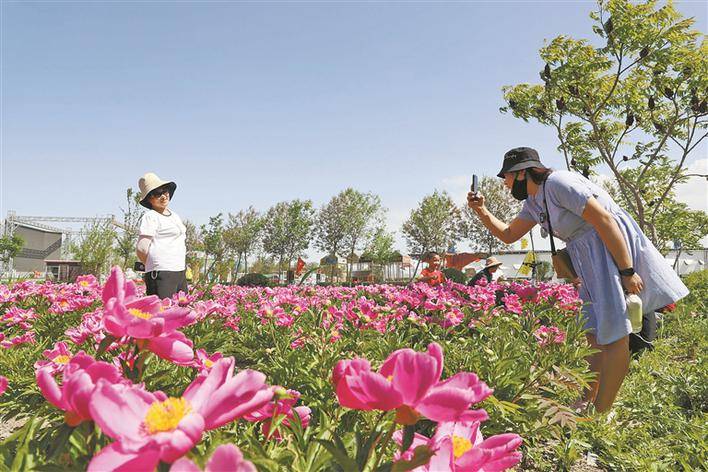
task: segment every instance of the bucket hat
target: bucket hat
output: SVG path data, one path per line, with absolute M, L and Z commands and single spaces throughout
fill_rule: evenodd
M 158 177 L 155 173 L 148 172 L 141 177 L 138 182 L 139 189 L 141 193 L 140 204 L 148 209 L 152 209 L 150 204 L 148 201 L 148 196 L 151 191 L 163 186 L 167 186 L 171 200 L 172 198 L 177 186 L 174 182 L 168 181 L 164 181 Z
M 485 265 L 483 269 L 491 268 L 492 267 L 501 266 L 503 263 L 494 257 L 493 256 L 488 258 L 487 257 Z
M 545 169 L 546 167 L 541 162 L 538 154 L 535 149 L 527 147 L 518 147 L 510 150 L 505 154 L 502 168 L 497 175 L 498 177 L 503 178 L 505 173 L 513 172 L 535 167 Z

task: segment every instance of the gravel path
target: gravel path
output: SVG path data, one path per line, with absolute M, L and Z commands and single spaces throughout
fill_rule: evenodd
M 0 440 L 4 439 L 12 434 L 11 433 L 25 423 L 26 419 L 13 419 L 15 418 L 9 420 L 0 422 Z

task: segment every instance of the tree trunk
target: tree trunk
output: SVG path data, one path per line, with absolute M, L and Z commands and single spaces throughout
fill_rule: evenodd
M 418 261 L 412 275 L 411 276 L 408 283 L 410 284 L 414 279 L 417 273 L 417 271 L 422 261 L 423 254 L 427 253 L 427 248 L 424 248 L 419 255 Z

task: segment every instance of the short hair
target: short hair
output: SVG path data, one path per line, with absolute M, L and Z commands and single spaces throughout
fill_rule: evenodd
M 422 261 L 425 262 L 429 261 L 435 256 L 440 256 L 440 254 L 438 252 L 434 251 L 429 251 L 425 253 L 424 252 Z

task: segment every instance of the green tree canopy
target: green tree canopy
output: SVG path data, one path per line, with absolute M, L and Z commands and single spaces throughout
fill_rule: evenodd
M 540 58 L 545 64 L 540 73 L 542 83 L 507 86 L 502 89 L 507 106 L 500 109 L 526 121 L 534 120 L 555 130 L 567 168 L 588 174 L 601 165 L 608 167 L 616 181 L 622 204 L 631 212 L 644 232 L 658 245 L 666 236 L 660 235 L 658 221 L 662 212 L 673 204 L 672 191 L 685 178 L 689 157 L 707 136 L 708 64 L 708 43 L 700 32 L 691 28 L 695 20 L 683 18 L 671 3 L 663 4 L 653 0 L 636 4 L 626 0 L 599 1 L 597 10 L 591 13 L 593 40 L 575 39 L 561 34 L 540 48 Z M 652 181 L 655 170 L 665 176 L 660 182 Z

